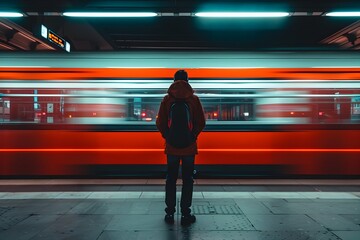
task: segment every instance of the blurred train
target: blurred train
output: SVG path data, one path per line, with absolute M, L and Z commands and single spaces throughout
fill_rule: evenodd
M 277 177 L 335 178 L 339 177 L 360 178 L 360 54 L 348 52 L 171 52 L 130 52 L 53 54 L 47 53 L 1 53 L 0 62 L 0 178 L 67 177 L 164 177 L 166 169 L 166 157 L 164 153 L 164 141 L 156 130 L 155 122 L 160 102 L 172 82 L 173 75 L 179 68 L 188 71 L 190 83 L 202 101 L 207 121 L 205 131 L 198 137 L 199 154 L 196 159 L 196 177 Z

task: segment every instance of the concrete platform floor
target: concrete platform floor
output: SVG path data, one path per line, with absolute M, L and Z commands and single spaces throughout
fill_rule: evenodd
M 250 180 L 239 179 L 223 180 L 196 180 L 192 210 L 197 217 L 197 222 L 188 227 L 181 227 L 178 209 L 174 225 L 168 225 L 163 221 L 164 213 L 164 180 L 151 181 L 138 179 L 120 180 L 0 180 L 0 240 L 75 239 L 97 240 L 128 239 L 215 239 L 262 239 L 277 240 L 318 239 L 323 240 L 327 239 L 360 240 L 360 180 L 286 180 L 282 179 Z M 181 182 L 178 184 L 178 199 L 180 198 Z

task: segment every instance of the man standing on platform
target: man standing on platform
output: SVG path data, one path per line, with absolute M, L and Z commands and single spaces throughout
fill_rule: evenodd
M 174 223 L 174 216 L 176 204 L 176 183 L 178 175 L 180 160 L 182 161 L 182 180 L 183 182 L 180 208 L 181 206 L 181 225 L 188 225 L 196 221 L 196 217 L 191 214 L 191 209 L 193 189 L 193 182 L 194 164 L 195 156 L 198 152 L 197 147 L 197 138 L 205 126 L 205 121 L 204 112 L 200 101 L 198 97 L 194 95 L 194 91 L 188 82 L 188 73 L 184 70 L 178 70 L 174 76 L 174 83 L 172 83 L 167 92 L 168 93 L 162 100 L 156 122 L 157 127 L 166 141 L 165 153 L 167 156 L 166 198 L 165 196 L 166 210 L 165 221 L 170 224 Z

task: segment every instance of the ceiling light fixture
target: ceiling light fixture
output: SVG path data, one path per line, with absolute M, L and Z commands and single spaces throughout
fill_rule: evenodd
M 0 12 L 0 17 L 23 17 L 23 14 L 22 13 L 14 12 Z
M 151 12 L 64 12 L 63 14 L 64 16 L 73 17 L 153 17 L 158 15 L 157 13 Z
M 249 18 L 278 17 L 284 17 L 289 16 L 289 13 L 287 12 L 199 12 L 194 14 L 196 15 L 194 16 L 201 17 L 209 17 L 228 18 Z
M 342 17 L 360 17 L 360 12 L 331 12 L 324 14 L 327 16 Z

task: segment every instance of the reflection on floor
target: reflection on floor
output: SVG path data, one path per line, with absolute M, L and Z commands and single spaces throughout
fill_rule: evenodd
M 164 184 L 149 184 L 136 182 L 134 178 L 133 184 L 114 182 L 101 183 L 94 181 L 70 183 L 62 180 L 53 182 L 54 184 L 42 184 L 41 182 L 0 180 L 0 240 L 75 239 L 97 240 L 122 239 L 212 239 L 271 239 L 276 240 L 319 239 L 323 240 L 327 239 L 360 240 L 360 186 L 357 181 L 327 184 L 319 182 L 308 184 L 294 184 L 290 181 L 279 183 L 235 184 L 228 184 L 223 181 L 195 185 L 192 211 L 197 215 L 197 222 L 188 227 L 181 227 L 180 222 L 180 215 L 176 214 L 175 225 L 168 225 L 163 221 L 164 213 Z M 178 185 L 178 201 L 180 196 L 181 186 Z

